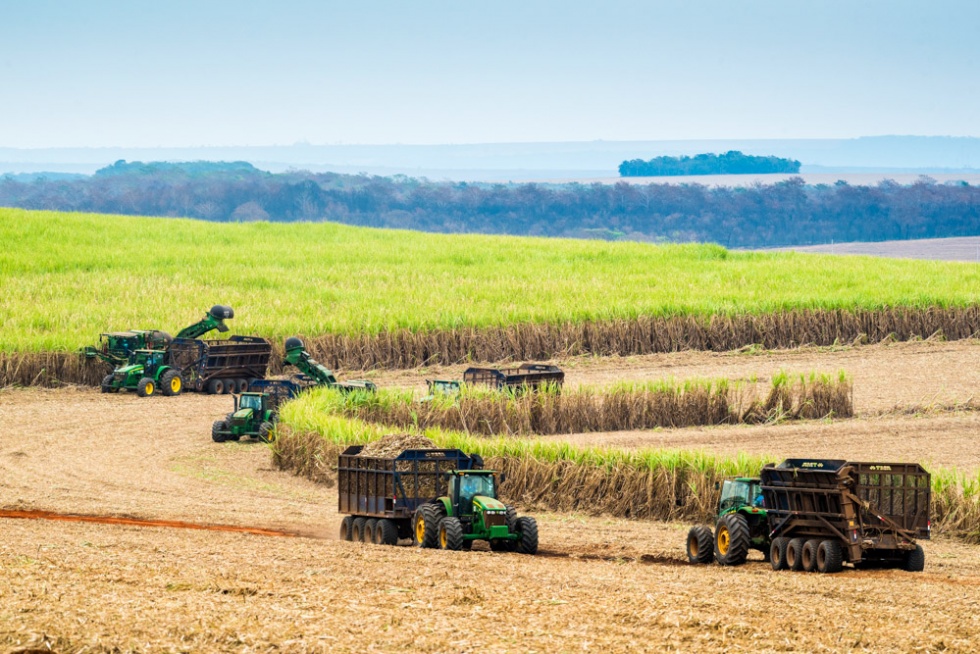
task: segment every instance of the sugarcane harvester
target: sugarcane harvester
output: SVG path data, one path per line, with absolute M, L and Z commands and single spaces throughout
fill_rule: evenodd
M 168 333 L 160 330 L 127 330 L 129 331 L 101 333 L 99 346 L 85 346 L 80 352 L 88 359 L 99 359 L 108 364 L 114 369 L 129 363 L 132 356 L 138 350 L 166 351 L 175 338 Z M 211 331 L 216 329 L 220 332 L 227 332 L 229 328 L 224 324 L 224 320 L 234 318 L 234 311 L 230 306 L 215 305 L 207 313 L 203 319 L 183 329 L 177 334 L 177 338 L 198 338 Z
M 364 391 L 376 392 L 377 387 L 373 382 L 365 380 L 350 380 L 339 382 L 333 372 L 318 362 L 306 351 L 303 341 L 297 337 L 290 337 L 285 342 L 285 357 L 282 365 L 296 367 L 300 373 L 297 377 L 298 381 L 305 386 L 322 386 L 339 389 L 343 392 Z

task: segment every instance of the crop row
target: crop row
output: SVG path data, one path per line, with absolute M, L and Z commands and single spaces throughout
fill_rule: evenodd
M 759 396 L 758 384 L 732 383 L 725 379 L 620 383 L 610 387 L 546 388 L 539 392 L 518 394 L 465 386 L 459 395 L 437 394 L 424 402 L 419 402 L 412 391 L 382 390 L 376 393 L 342 393 L 338 391 L 321 391 L 307 401 L 316 410 L 403 429 L 432 427 L 481 435 L 512 434 L 518 435 L 579 433 L 742 423 L 754 423 L 800 418 L 850 417 L 853 413 L 852 384 L 842 371 L 835 377 L 812 374 L 791 377 L 785 373 L 776 375 L 763 397 Z

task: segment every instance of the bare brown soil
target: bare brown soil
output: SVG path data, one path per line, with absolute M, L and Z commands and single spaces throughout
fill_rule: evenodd
M 290 531 L 307 537 L 281 538 L 225 532 L 40 520 L 0 519 L 0 652 L 49 647 L 59 652 L 94 651 L 491 651 L 975 651 L 980 624 L 980 548 L 941 538 L 926 544 L 927 568 L 922 575 L 889 570 L 849 571 L 834 576 L 773 572 L 759 558 L 738 569 L 688 566 L 681 550 L 687 525 L 540 513 L 541 555 L 492 554 L 483 547 L 459 553 L 361 545 L 337 541 L 336 491 L 271 469 L 268 449 L 259 443 L 211 443 L 210 424 L 230 408 L 230 397 L 140 398 L 82 390 L 0 389 L 0 510 L 40 511 Z M 865 347 L 834 352 L 813 349 L 751 356 L 687 353 L 613 361 L 578 359 L 565 363 L 570 383 L 607 383 L 625 368 L 627 378 L 710 376 L 764 375 L 778 369 L 848 369 L 855 377 L 855 400 L 865 417 L 831 423 L 599 435 L 600 442 L 635 437 L 726 451 L 756 448 L 775 455 L 798 454 L 801 444 L 829 453 L 863 452 L 875 458 L 914 456 L 967 467 L 977 466 L 976 419 L 972 411 L 914 417 L 875 413 L 901 403 L 961 402 L 970 398 L 976 343 L 962 342 Z M 424 375 L 384 377 L 381 383 L 415 385 Z M 929 424 L 928 438 L 911 438 Z M 913 390 L 904 387 L 909 378 L 921 381 Z

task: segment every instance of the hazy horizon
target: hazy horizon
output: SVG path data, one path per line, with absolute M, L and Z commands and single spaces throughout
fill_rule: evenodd
M 0 70 L 4 101 L 0 103 L 0 148 L 49 148 L 267 147 L 310 144 L 459 145 L 621 141 L 843 139 L 877 135 L 976 136 L 975 106 L 980 105 L 976 27 L 980 22 L 980 3 L 952 0 L 931 3 L 870 1 L 806 3 L 780 0 L 680 2 L 615 1 L 598 5 L 580 0 L 499 3 L 483 6 L 445 2 L 404 3 L 388 0 L 359 4 L 292 0 L 269 5 L 219 0 L 203 3 L 180 0 L 157 4 L 101 0 L 78 3 L 40 1 L 5 3 L 0 13 Z

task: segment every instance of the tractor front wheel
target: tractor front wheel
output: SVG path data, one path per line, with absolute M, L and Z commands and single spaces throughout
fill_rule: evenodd
M 536 554 L 538 547 L 538 531 L 535 519 L 530 517 L 521 517 L 517 519 L 517 528 L 521 536 L 519 541 L 517 542 L 516 551 L 523 554 Z
M 112 384 L 113 379 L 113 375 L 109 374 L 104 377 L 101 383 L 101 393 L 109 393 L 113 391 Z
M 750 546 L 750 533 L 747 520 L 742 514 L 732 513 L 722 517 L 716 526 L 714 544 L 714 553 L 716 561 L 721 565 L 730 566 L 743 564 L 746 560 Z
M 441 517 L 439 507 L 430 503 L 421 505 L 415 512 L 413 524 L 413 535 L 416 545 L 421 548 L 435 548 L 438 540 L 438 524 Z
M 457 551 L 462 549 L 463 545 L 463 534 L 462 525 L 459 519 L 455 517 L 445 517 L 440 521 L 439 528 L 439 545 L 440 549 Z
M 178 371 L 176 370 L 169 370 L 162 375 L 160 382 L 162 393 L 166 396 L 173 396 L 178 395 L 181 393 L 183 386 L 183 381 Z
M 212 440 L 217 443 L 221 443 L 226 440 L 226 436 L 222 432 L 226 430 L 227 426 L 226 422 L 223 420 L 218 420 L 213 423 L 212 430 Z
M 156 390 L 156 386 L 154 380 L 148 377 L 144 377 L 139 380 L 136 387 L 136 394 L 140 397 L 148 397 L 154 394 Z
M 696 525 L 689 530 L 687 541 L 687 553 L 689 558 L 689 562 L 695 564 L 710 564 L 713 559 L 712 532 L 710 528 L 704 525 Z

